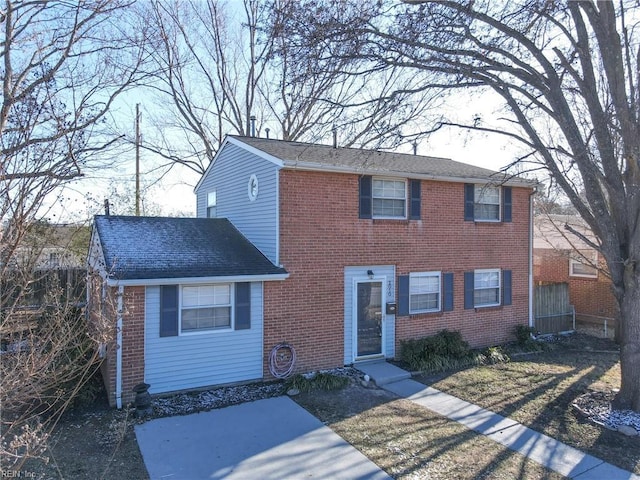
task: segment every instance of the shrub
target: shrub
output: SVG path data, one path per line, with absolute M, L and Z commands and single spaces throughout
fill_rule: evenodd
M 467 342 L 463 340 L 460 332 L 454 331 L 443 330 L 434 336 L 401 341 L 401 347 L 400 358 L 405 363 L 413 370 L 441 371 L 462 366 L 468 362 L 471 358 L 471 351 Z
M 501 347 L 488 347 L 482 355 L 481 364 L 489 364 L 506 363 L 510 361 L 510 358 L 507 353 L 504 352 Z
M 529 326 L 521 325 L 517 325 L 515 328 L 516 342 L 518 347 L 522 350 L 526 352 L 534 352 L 546 350 L 549 348 L 544 342 L 541 342 L 533 338 L 532 335 L 536 332 L 535 328 Z
M 349 383 L 349 379 L 347 377 L 335 375 L 330 373 L 319 372 L 309 376 L 298 374 L 290 378 L 286 384 L 288 390 L 294 388 L 302 392 L 309 392 L 315 390 L 326 390 L 324 391 L 337 390 L 343 388 Z
M 463 340 L 460 332 L 444 330 L 434 336 L 411 340 L 401 341 L 401 348 L 400 357 L 401 361 L 407 364 L 411 370 L 426 372 L 438 372 L 463 368 L 474 365 L 482 365 L 508 362 L 511 358 L 499 347 L 491 347 L 483 351 L 471 350 L 467 342 Z
M 532 334 L 535 333 L 535 329 L 527 325 L 516 325 L 515 332 L 516 338 L 518 345 L 522 346 L 526 346 L 532 339 Z

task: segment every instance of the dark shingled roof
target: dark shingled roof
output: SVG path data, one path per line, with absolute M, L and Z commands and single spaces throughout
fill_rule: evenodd
M 455 161 L 445 158 L 364 149 L 337 147 L 299 142 L 231 135 L 228 137 L 257 149 L 282 161 L 285 168 L 313 168 L 385 175 L 412 175 L 442 179 L 464 181 L 473 180 L 495 182 L 507 181 L 508 184 L 530 186 L 535 182 L 517 177 L 512 177 L 503 173 Z
M 248 275 L 275 275 L 286 274 L 285 270 L 274 265 L 226 219 L 113 216 L 98 215 L 94 220 L 106 262 L 105 266 L 111 277 L 119 280 L 239 276 Z

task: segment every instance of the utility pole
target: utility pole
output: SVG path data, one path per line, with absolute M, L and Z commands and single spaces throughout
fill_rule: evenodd
M 135 154 L 136 158 L 135 189 L 135 215 L 140 217 L 140 117 L 139 104 L 136 104 L 136 110 L 135 133 Z

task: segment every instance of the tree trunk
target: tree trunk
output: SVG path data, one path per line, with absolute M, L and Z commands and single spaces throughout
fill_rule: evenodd
M 620 302 L 620 319 L 619 324 L 621 343 L 620 364 L 621 362 L 621 387 L 612 404 L 614 409 L 622 410 L 630 409 L 640 413 L 640 274 L 636 273 L 634 266 L 627 266 L 625 270 L 624 287 L 624 295 Z

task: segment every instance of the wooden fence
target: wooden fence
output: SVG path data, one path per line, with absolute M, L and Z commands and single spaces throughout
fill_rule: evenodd
M 55 268 L 36 270 L 30 273 L 28 281 L 24 280 L 20 272 L 16 272 L 14 279 L 10 273 L 3 278 L 3 283 L 0 287 L 2 291 L 2 308 L 17 305 L 25 307 L 40 307 L 48 304 L 60 302 L 70 302 L 77 305 L 86 302 L 86 280 L 87 270 L 83 268 Z
M 534 300 L 534 325 L 537 331 L 542 334 L 546 334 L 563 332 L 575 330 L 575 311 L 569 300 L 569 287 L 567 283 L 553 283 L 549 284 L 540 284 L 535 287 Z

